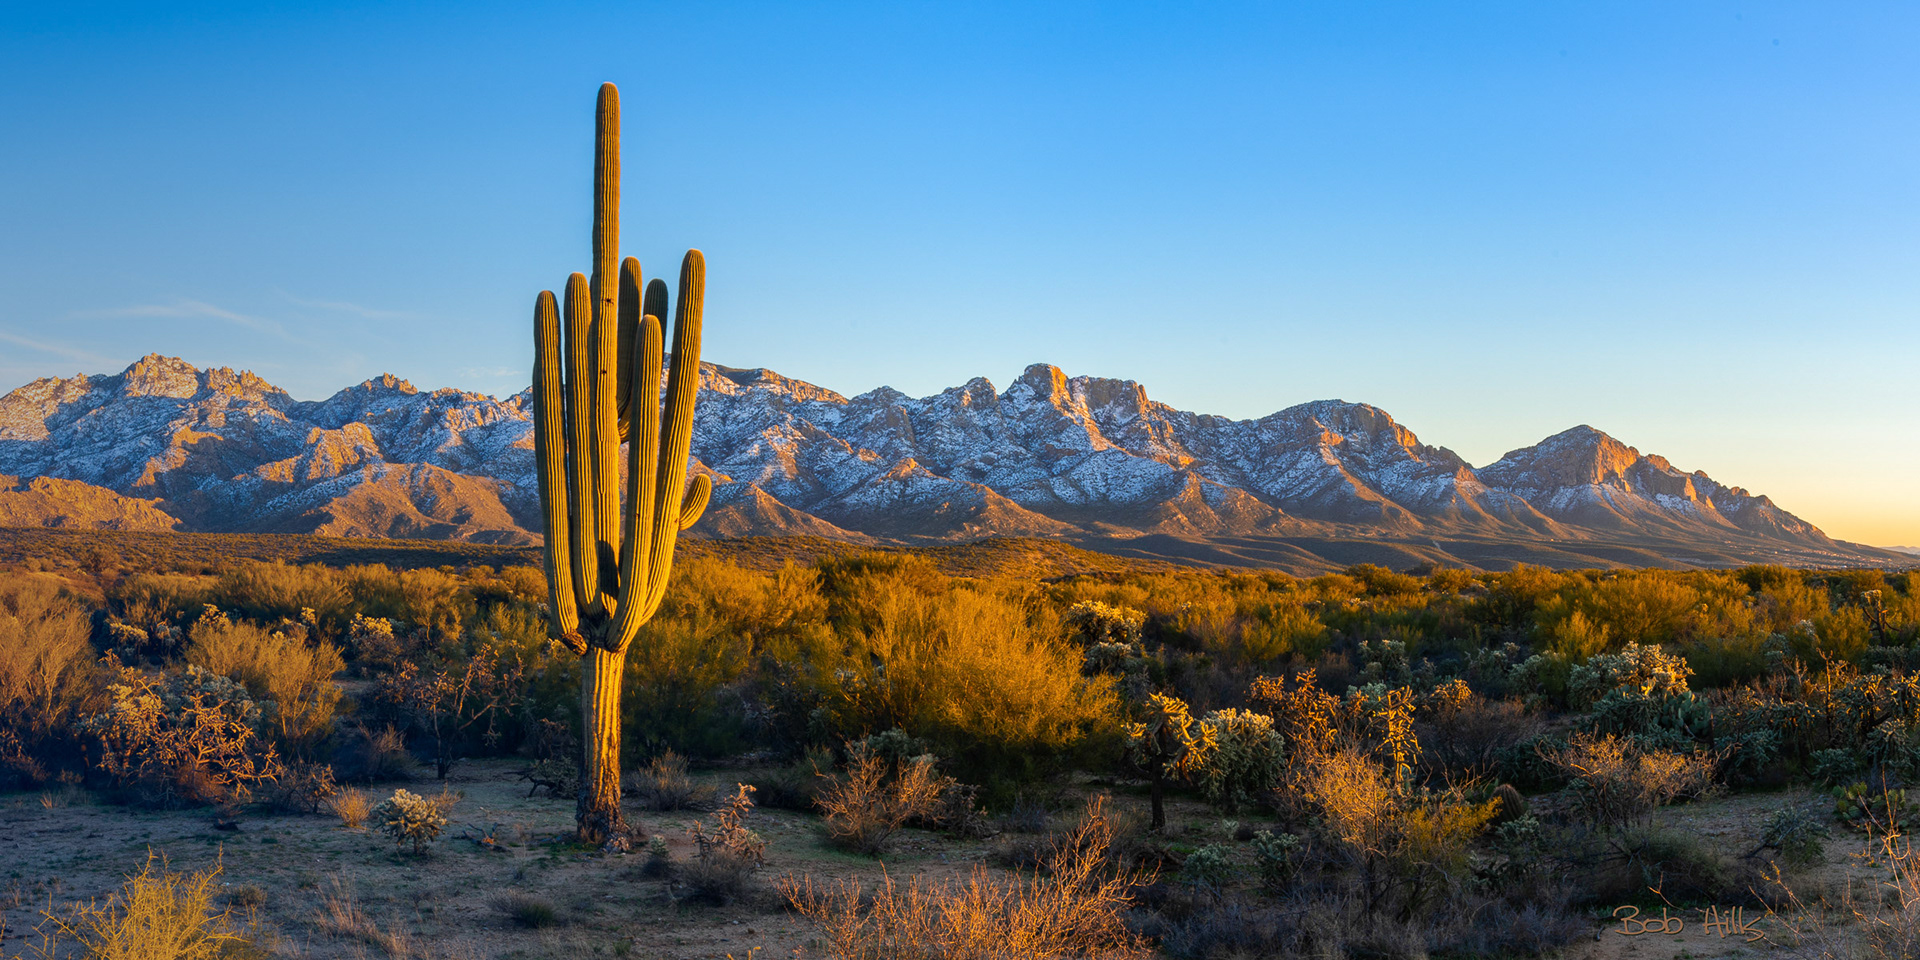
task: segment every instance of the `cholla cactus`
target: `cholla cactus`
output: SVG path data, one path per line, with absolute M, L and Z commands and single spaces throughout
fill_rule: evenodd
M 1169 779 L 1184 779 L 1202 767 L 1216 746 L 1214 728 L 1194 721 L 1186 704 L 1181 699 L 1153 693 L 1149 698 L 1143 721 L 1131 724 L 1128 730 L 1127 748 L 1130 759 L 1147 770 L 1151 778 L 1152 830 L 1159 831 L 1165 828 L 1163 801 L 1164 784 Z
M 425 853 L 430 843 L 439 836 L 448 823 L 443 804 L 401 788 L 374 809 L 373 820 L 380 830 L 400 845 L 412 844 L 412 853 L 417 855 Z
M 1665 653 L 1657 643 L 1644 646 L 1629 642 L 1618 654 L 1598 654 L 1572 669 L 1568 680 L 1569 698 L 1577 706 L 1590 705 L 1617 689 L 1645 697 L 1661 698 L 1689 693 L 1687 679 L 1693 672 L 1683 657 Z
M 1231 811 L 1278 785 L 1284 773 L 1284 744 L 1270 716 L 1249 711 L 1225 709 L 1210 712 L 1200 722 L 1211 734 L 1215 747 L 1200 767 L 1196 778 L 1206 799 L 1217 807 Z

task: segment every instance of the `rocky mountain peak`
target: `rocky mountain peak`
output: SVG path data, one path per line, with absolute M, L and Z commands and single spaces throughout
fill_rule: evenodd
M 128 397 L 167 397 L 179 399 L 192 399 L 200 390 L 199 369 L 179 358 L 162 356 L 156 353 L 147 355 L 126 368 L 120 376 L 120 395 Z

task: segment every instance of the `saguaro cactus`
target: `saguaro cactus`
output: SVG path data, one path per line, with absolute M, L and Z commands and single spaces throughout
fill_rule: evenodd
M 667 308 L 667 286 L 657 278 L 643 289 L 640 263 L 631 257 L 618 264 L 619 110 L 617 89 L 609 82 L 600 89 L 597 117 L 592 277 L 571 274 L 560 305 L 550 290 L 539 293 L 534 309 L 534 414 L 539 486 L 544 520 L 551 635 L 582 657 L 583 766 L 577 812 L 579 839 L 595 843 L 624 843 L 629 834 L 620 809 L 620 692 L 625 652 L 665 595 L 677 533 L 698 520 L 711 493 L 706 475 L 686 484 L 699 358 L 705 267 L 699 250 L 687 251 L 680 272 L 672 355 L 664 407 L 661 403 L 663 349 L 662 316 Z M 621 488 L 620 447 L 628 440 L 624 503 Z

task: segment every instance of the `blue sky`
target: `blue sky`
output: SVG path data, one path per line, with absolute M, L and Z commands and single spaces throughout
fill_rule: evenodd
M 1877 544 L 1920 543 L 1920 8 L 1897 3 L 1266 4 L 0 4 L 0 390 L 41 376 L 114 371 L 148 351 L 255 371 L 307 399 L 390 370 L 419 384 L 509 393 L 526 384 L 532 296 L 587 266 L 593 96 L 603 79 L 620 84 L 626 116 L 624 251 L 663 273 L 691 246 L 710 260 L 707 360 L 775 369 L 852 395 L 884 384 L 922 395 L 982 374 L 1003 387 L 1032 361 L 1143 382 L 1151 395 L 1183 408 L 1248 418 L 1327 396 L 1372 403 L 1479 465 L 1580 422 L 1773 499 L 1838 536 Z

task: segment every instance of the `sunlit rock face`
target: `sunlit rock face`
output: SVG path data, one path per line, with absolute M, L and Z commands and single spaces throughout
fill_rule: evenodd
M 885 387 L 852 398 L 769 371 L 702 364 L 692 466 L 715 481 L 714 502 L 696 535 L 805 534 L 866 541 L 962 539 L 1000 535 L 1083 538 L 1180 537 L 1474 536 L 1563 540 L 1628 532 L 1699 538 L 1729 532 L 1799 544 L 1832 544 L 1819 531 L 1766 500 L 1643 454 L 1590 427 L 1577 427 L 1477 469 L 1444 447 L 1429 446 L 1379 408 L 1336 400 L 1300 404 L 1251 421 L 1174 410 L 1131 381 L 1068 375 L 1037 363 L 1002 391 L 983 378 L 919 399 Z M 539 540 L 529 391 L 502 399 L 449 389 L 424 392 L 390 374 L 352 386 L 322 401 L 299 401 L 250 373 L 208 369 L 156 354 L 117 374 L 38 380 L 0 398 L 0 474 L 73 480 L 74 524 L 118 510 L 86 489 L 129 499 L 126 524 L 180 523 L 185 529 L 437 537 L 512 544 Z M 63 494 L 41 490 L 32 509 L 43 522 Z

